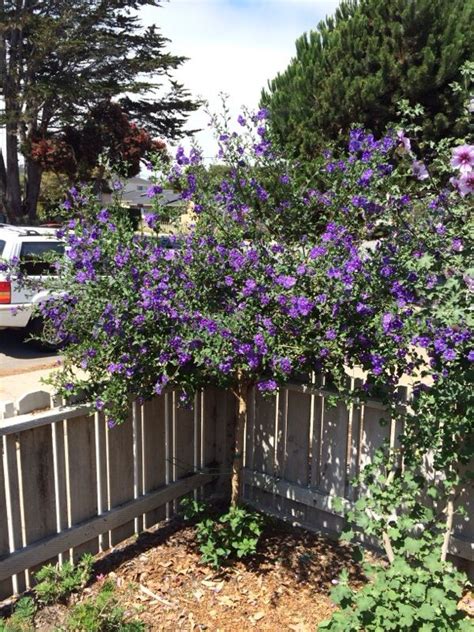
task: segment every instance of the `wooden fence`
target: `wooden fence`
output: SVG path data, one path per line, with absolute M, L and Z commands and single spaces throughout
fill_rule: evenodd
M 103 416 L 82 405 L 55 407 L 33 413 L 23 412 L 47 402 L 48 394 L 29 394 L 18 403 L 3 405 L 3 417 L 0 421 L 0 439 L 2 447 L 2 463 L 0 467 L 0 600 L 31 586 L 33 573 L 44 563 L 78 558 L 85 552 L 97 553 L 105 550 L 171 516 L 176 511 L 177 499 L 193 490 L 211 491 L 219 481 L 219 474 L 230 452 L 226 420 L 233 419 L 235 407 L 234 398 L 227 393 L 209 389 L 203 394 L 196 395 L 193 409 L 179 408 L 175 392 L 167 393 L 141 405 L 132 404 L 128 423 L 109 429 Z
M 2 463 L 0 469 L 0 600 L 31 585 L 32 573 L 45 562 L 76 558 L 87 551 L 94 553 L 105 550 L 173 515 L 179 497 L 198 489 L 203 495 L 217 489 L 224 490 L 229 470 L 235 402 L 231 394 L 208 389 L 196 396 L 192 409 L 179 408 L 175 392 L 167 393 L 141 405 L 133 403 L 127 423 L 109 430 L 102 415 L 83 405 L 49 408 L 48 394 L 29 394 L 19 402 L 6 404 L 0 412 L 0 436 L 2 444 Z M 371 401 L 358 408 L 341 403 L 328 405 L 328 396 L 335 396 L 325 389 L 294 384 L 282 389 L 277 396 L 268 399 L 253 391 L 249 395 L 249 421 L 246 434 L 243 499 L 261 510 L 312 529 L 335 535 L 343 528 L 344 518 L 333 506 L 333 497 L 344 497 L 346 505 L 356 500 L 356 492 L 349 482 L 373 456 L 375 450 L 386 440 L 395 444 L 399 430 L 390 419 L 383 427 L 379 422 L 385 411 L 379 402 Z M 474 555 L 473 499 L 471 495 L 464 499 L 469 511 L 468 519 L 457 518 L 455 536 L 451 540 L 450 551 L 472 575 Z M 27 412 L 39 407 L 45 409 L 33 413 Z
M 394 447 L 401 430 L 393 420 L 388 419 L 382 403 L 370 400 L 360 407 L 347 407 L 342 401 L 334 405 L 334 392 L 313 386 L 294 384 L 281 390 L 275 398 L 268 399 L 253 391 L 250 397 L 245 461 L 243 499 L 262 511 L 314 530 L 321 531 L 333 536 L 344 529 L 344 517 L 333 505 L 334 497 L 343 498 L 346 508 L 358 498 L 350 482 L 373 457 L 374 453 L 385 441 Z M 449 551 L 472 579 L 474 574 L 474 495 L 465 491 L 461 499 L 469 515 L 455 518 L 455 536 L 451 538 Z M 379 423 L 385 417 L 385 424 Z

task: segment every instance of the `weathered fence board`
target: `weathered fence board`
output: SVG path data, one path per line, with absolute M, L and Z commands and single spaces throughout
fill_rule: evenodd
M 0 558 L 1 558 L 10 552 L 7 508 L 6 493 L 5 494 L 6 487 L 4 478 L 3 455 L 3 443 L 1 443 L 2 463 L 0 463 Z M 3 581 L 0 581 L 0 595 L 5 595 L 12 594 L 14 590 L 12 578 L 8 578 Z
M 19 448 L 18 435 L 12 434 L 5 437 L 4 448 L 4 462 L 5 482 L 8 483 L 6 488 L 8 517 L 10 525 L 10 551 L 18 549 L 26 545 L 24 529 L 24 516 L 22 498 L 22 490 L 21 479 L 19 475 L 19 465 L 18 458 Z M 27 581 L 27 571 L 16 574 L 18 575 L 12 579 L 16 591 L 20 592 L 26 589 Z
M 108 427 L 104 416 L 83 405 L 61 407 L 1 420 L 0 425 L 2 459 L 0 472 L 0 600 L 22 591 L 32 584 L 34 573 L 43 563 L 77 559 L 86 551 L 94 553 L 108 548 L 172 515 L 180 497 L 190 492 L 202 494 L 217 477 L 218 459 L 230 450 L 227 426 L 219 429 L 221 437 L 226 437 L 225 448 L 216 449 L 216 428 L 227 420 L 233 413 L 230 394 L 214 391 L 210 408 L 201 395 L 196 395 L 193 409 L 178 408 L 177 396 L 172 391 L 141 404 L 132 403 L 128 422 L 114 428 Z M 223 473 L 229 470 L 229 462 L 222 466 Z M 211 465 L 215 469 L 209 474 L 205 468 Z
M 143 493 L 148 493 L 165 485 L 166 456 L 165 451 L 165 403 L 164 396 L 158 396 L 144 403 L 142 409 L 142 441 L 143 457 L 142 461 L 143 473 Z M 166 508 L 162 507 L 144 514 L 144 525 L 146 529 L 166 518 Z
M 67 459 L 68 471 L 67 475 L 68 487 L 68 494 L 70 501 L 69 526 L 75 525 L 95 516 L 98 512 L 97 499 L 97 468 L 94 423 L 90 416 L 84 416 L 77 419 L 65 422 L 67 429 Z M 84 552 L 97 553 L 99 549 L 98 539 L 96 538 L 75 548 L 73 552 L 73 559 L 78 560 Z

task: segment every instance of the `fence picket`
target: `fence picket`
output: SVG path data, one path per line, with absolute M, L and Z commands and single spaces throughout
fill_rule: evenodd
M 4 452 L 3 441 L 0 445 L 2 457 L 0 465 L 0 558 L 7 555 L 10 551 L 7 507 L 6 492 L 5 494 L 6 487 L 4 478 L 4 468 L 5 450 Z M 14 591 L 12 579 L 7 579 L 0 582 L 0 600 L 5 599 L 11 595 Z
M 108 454 L 108 476 L 109 498 L 109 508 L 112 509 L 134 497 L 134 465 L 133 442 L 133 430 L 132 421 L 130 417 L 124 423 L 112 428 L 107 428 Z M 110 542 L 112 546 L 131 536 L 134 532 L 134 520 L 111 531 Z
M 311 403 L 310 396 L 305 393 L 290 390 L 288 392 L 287 415 L 286 428 L 287 426 L 286 448 L 284 468 L 284 476 L 288 481 L 303 485 L 309 484 L 309 432 L 311 409 Z
M 166 468 L 165 441 L 165 396 L 161 395 L 149 400 L 145 401 L 143 405 L 142 424 L 143 466 L 143 488 L 145 493 L 156 490 L 165 485 L 166 481 L 165 472 Z M 158 522 L 166 518 L 166 510 L 164 506 L 144 514 L 144 524 L 145 528 L 149 528 Z
M 319 485 L 326 493 L 333 494 L 337 496 L 344 496 L 346 483 L 347 453 L 347 446 L 349 426 L 349 412 L 347 407 L 344 402 L 339 402 L 335 407 L 326 404 L 323 417 L 320 472 L 320 481 Z
M 18 435 L 13 434 L 3 437 L 4 461 L 4 473 L 6 485 L 6 497 L 9 527 L 10 552 L 21 548 L 25 545 L 24 534 L 24 524 L 21 489 L 21 480 L 19 476 L 19 471 L 17 455 L 19 448 Z M 27 583 L 27 572 L 26 570 L 13 577 L 13 589 L 16 594 L 25 590 Z
M 54 462 L 51 427 L 46 426 L 25 431 L 20 436 L 20 451 L 19 449 L 21 477 L 22 502 L 24 507 L 24 514 L 25 544 L 30 544 L 56 533 L 56 507 L 54 483 Z M 40 567 L 34 567 L 28 570 L 33 575 Z M 46 561 L 55 564 L 58 558 L 52 558 Z
M 89 415 L 67 422 L 68 429 L 68 470 L 70 501 L 70 515 L 71 525 L 76 525 L 96 515 L 98 511 L 97 495 L 92 491 L 97 489 L 97 472 L 94 417 Z M 99 549 L 98 539 L 95 538 L 73 549 L 73 561 L 78 560 L 84 552 L 97 553 Z

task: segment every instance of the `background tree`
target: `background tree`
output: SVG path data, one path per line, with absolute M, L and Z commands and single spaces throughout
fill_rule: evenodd
M 6 164 L 1 161 L 0 174 L 5 173 L 2 183 L 3 197 L 12 220 L 17 220 L 26 213 L 34 220 L 42 173 L 42 163 L 31 156 L 31 149 L 42 139 L 60 138 L 71 128 L 87 129 L 86 123 L 97 104 L 114 99 L 131 122 L 147 128 L 149 134 L 167 138 L 176 138 L 183 134 L 183 125 L 189 112 L 197 107 L 181 84 L 172 80 L 171 75 L 186 59 L 166 52 L 167 39 L 162 36 L 155 25 L 143 27 L 136 12 L 145 5 L 160 7 L 160 0 L 78 0 L 72 3 L 67 0 L 0 0 L 0 89 L 4 102 L 2 121 L 6 131 Z M 24 184 L 20 180 L 19 154 L 24 155 L 25 167 Z
M 124 177 L 133 177 L 140 172 L 140 162 L 145 155 L 164 151 L 165 145 L 164 141 L 153 140 L 147 130 L 130 121 L 119 104 L 107 100 L 99 103 L 91 110 L 81 127 L 67 125 L 60 135 L 51 133 L 46 136 L 32 137 L 30 142 L 29 155 L 40 166 L 43 171 L 64 174 L 69 180 L 70 184 L 75 181 L 87 182 L 94 181 L 97 190 L 103 183 L 104 167 L 100 165 L 101 156 L 107 156 L 108 167 L 122 169 Z
M 277 75 L 262 92 L 261 103 L 270 110 L 273 130 L 279 143 L 301 157 L 314 158 L 328 139 L 346 138 L 348 130 L 356 123 L 379 134 L 396 118 L 397 104 L 403 97 L 413 105 L 420 103 L 425 109 L 424 134 L 436 140 L 448 135 L 462 135 L 467 131 L 456 123 L 463 109 L 463 99 L 451 90 L 450 84 L 459 79 L 459 69 L 466 60 L 472 59 L 474 50 L 474 3 L 470 0 L 343 0 L 333 16 L 320 23 L 316 30 L 302 36 L 296 41 L 296 55 L 285 71 Z

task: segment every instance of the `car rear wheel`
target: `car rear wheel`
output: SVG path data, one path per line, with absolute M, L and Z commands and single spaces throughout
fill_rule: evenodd
M 31 344 L 43 351 L 57 351 L 60 347 L 60 345 L 55 332 L 51 324 L 47 322 L 41 317 L 35 317 L 28 323 L 28 332 L 30 335 Z

